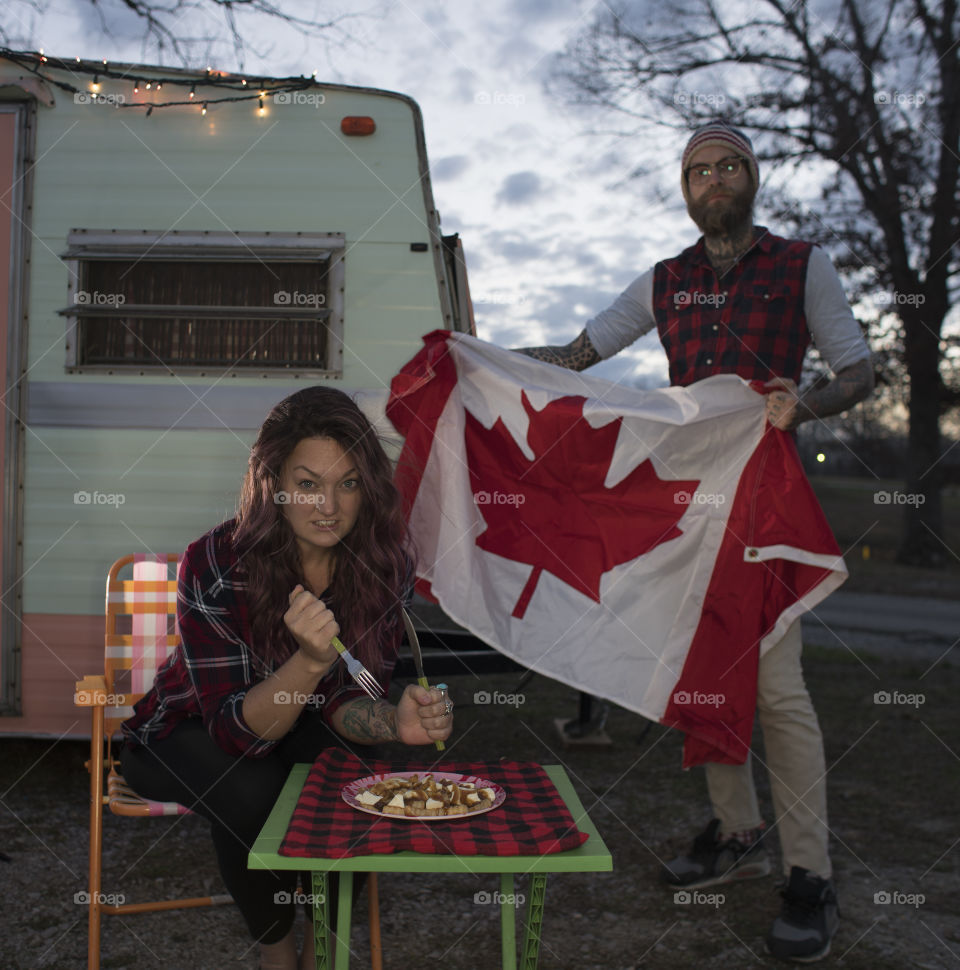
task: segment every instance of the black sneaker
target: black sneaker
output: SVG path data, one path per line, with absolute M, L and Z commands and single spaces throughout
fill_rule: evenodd
M 830 950 L 830 940 L 838 928 L 839 916 L 836 895 L 832 881 L 823 879 L 800 867 L 793 866 L 786 886 L 781 892 L 784 901 L 781 913 L 774 921 L 766 941 L 770 953 L 779 958 L 804 963 L 816 962 L 826 956 Z
M 662 881 L 671 886 L 691 889 L 761 877 L 770 873 L 770 863 L 761 836 L 748 846 L 735 839 L 731 838 L 721 842 L 718 838 L 720 819 L 713 819 L 704 831 L 695 838 L 692 849 L 688 855 L 682 855 L 664 865 L 661 874 Z

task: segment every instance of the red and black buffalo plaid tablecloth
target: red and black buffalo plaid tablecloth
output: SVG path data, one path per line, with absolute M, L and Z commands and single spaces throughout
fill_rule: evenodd
M 334 858 L 405 851 L 465 855 L 542 855 L 579 847 L 589 836 L 578 830 L 571 814 L 541 765 L 507 761 L 443 765 L 432 768 L 408 764 L 363 761 L 340 749 L 329 749 L 320 755 L 311 768 L 279 853 L 284 856 Z M 341 796 L 342 787 L 364 776 L 394 771 L 424 774 L 431 770 L 438 779 L 445 773 L 474 775 L 499 785 L 506 790 L 506 801 L 497 808 L 474 817 L 456 817 L 444 822 L 402 820 L 361 812 L 345 803 Z

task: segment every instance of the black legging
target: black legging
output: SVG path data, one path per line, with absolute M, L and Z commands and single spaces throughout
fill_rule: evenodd
M 291 899 L 301 874 L 294 871 L 277 872 L 247 868 L 248 853 L 274 805 L 293 763 L 314 761 L 323 748 L 348 744 L 327 726 L 320 714 L 307 711 L 295 726 L 268 755 L 258 758 L 235 757 L 223 751 L 212 739 L 197 717 L 180 722 L 169 735 L 146 746 L 125 745 L 120 758 L 124 778 L 139 795 L 153 800 L 178 802 L 210 821 L 214 845 L 223 881 L 240 909 L 254 939 L 266 943 L 275 943 L 287 934 L 295 916 L 295 905 L 275 902 L 275 893 L 286 892 Z M 364 759 L 376 758 L 383 753 L 366 745 L 355 750 Z

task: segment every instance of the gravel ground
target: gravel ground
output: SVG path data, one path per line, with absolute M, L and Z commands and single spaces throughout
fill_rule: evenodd
M 775 967 L 762 942 L 779 901 L 774 877 L 717 889 L 721 896 L 680 905 L 656 880 L 659 860 L 672 857 L 707 820 L 702 772 L 679 770 L 681 736 L 616 708 L 606 728 L 614 743 L 608 748 L 564 748 L 557 738 L 552 718 L 576 713 L 575 692 L 537 676 L 523 688 L 522 704 L 469 705 L 475 691 L 516 693 L 517 676 L 450 680 L 458 706 L 456 742 L 447 745 L 450 760 L 490 759 L 506 752 L 513 759 L 563 764 L 614 856 L 613 873 L 556 875 L 549 877 L 540 967 L 594 970 Z M 960 962 L 960 834 L 955 807 L 960 796 L 960 726 L 955 715 L 960 669 L 884 657 L 864 663 L 843 652 L 812 648 L 804 666 L 827 739 L 833 853 L 842 918 L 831 956 L 821 964 L 862 970 L 957 967 Z M 0 776 L 0 846 L 10 862 L 0 861 L 5 903 L 0 911 L 0 969 L 81 970 L 86 964 L 86 908 L 73 900 L 85 888 L 87 802 L 84 746 L 77 742 L 5 740 Z M 381 875 L 381 905 L 386 968 L 400 970 L 439 960 L 449 968 L 499 965 L 498 907 L 476 901 L 475 894 L 499 888 L 493 875 Z M 256 968 L 256 956 L 234 905 L 210 909 L 105 918 L 102 966 L 107 970 L 162 967 L 171 970 Z M 128 900 L 222 891 L 204 821 L 195 817 L 135 822 L 108 816 L 104 892 L 122 892 Z M 364 898 L 356 905 L 351 945 L 355 967 L 369 966 Z M 923 696 L 923 702 L 876 705 L 876 691 Z M 769 819 L 767 779 L 757 772 L 761 799 Z M 515 890 L 525 896 L 526 880 L 520 878 Z

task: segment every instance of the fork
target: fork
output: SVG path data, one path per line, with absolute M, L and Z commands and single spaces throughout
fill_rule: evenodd
M 335 635 L 331 642 L 346 663 L 350 675 L 369 697 L 376 700 L 382 696 L 384 692 L 382 687 L 366 667 L 355 658 Z

